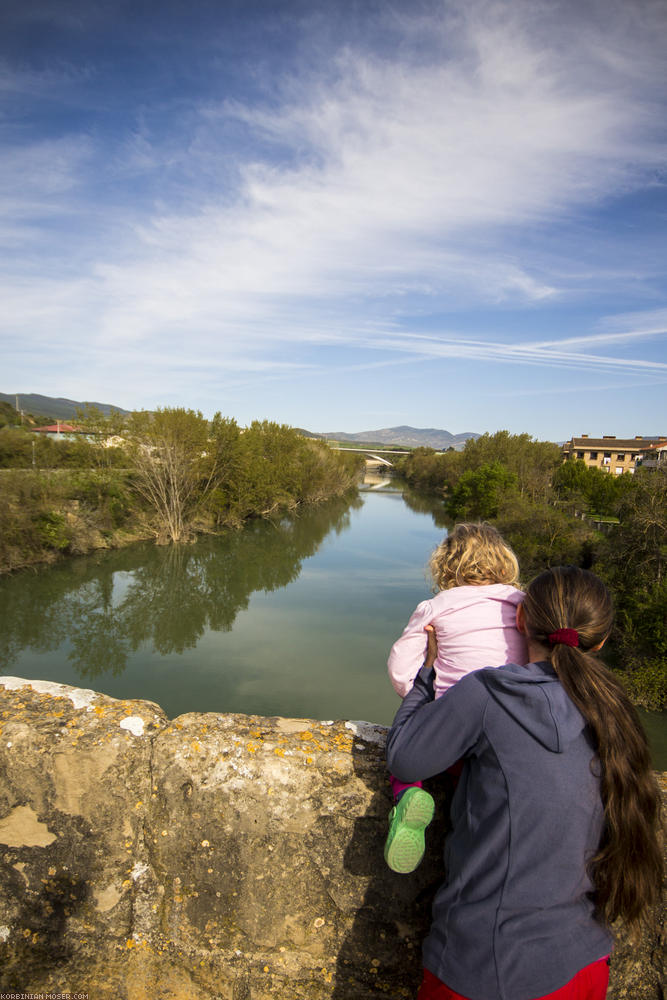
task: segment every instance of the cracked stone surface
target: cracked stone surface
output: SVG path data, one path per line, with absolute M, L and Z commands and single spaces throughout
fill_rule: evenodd
M 428 926 L 430 899 L 443 874 L 441 858 L 448 790 L 445 778 L 428 783 L 439 804 L 424 862 L 412 876 L 399 876 L 386 869 L 382 854 L 390 801 L 384 764 L 384 729 L 360 722 L 337 722 L 194 713 L 169 720 L 157 704 L 118 700 L 90 691 L 13 678 L 0 678 L 0 988 L 5 991 L 88 991 L 94 1000 L 269 1000 L 364 1000 L 378 996 L 407 1000 L 415 996 L 420 977 L 420 942 Z M 633 946 L 619 930 L 608 1000 L 664 1000 L 665 942 L 652 934 Z

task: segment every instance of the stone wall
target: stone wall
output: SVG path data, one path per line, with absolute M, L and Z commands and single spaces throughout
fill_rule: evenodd
M 118 701 L 89 691 L 3 677 L 0 681 L 0 989 L 6 992 L 87 992 L 91 1000 L 350 1000 L 414 998 L 420 977 L 420 941 L 427 927 L 431 892 L 442 876 L 440 853 L 445 821 L 442 805 L 431 829 L 426 859 L 415 874 L 401 877 L 385 868 L 382 852 L 390 803 L 383 762 L 384 730 L 367 724 L 191 713 L 170 721 L 152 702 Z M 664 997 L 664 949 L 655 937 L 631 946 L 621 938 L 614 957 L 610 999 L 657 1000 Z M 446 799 L 447 787 L 438 781 L 433 788 L 440 803 Z

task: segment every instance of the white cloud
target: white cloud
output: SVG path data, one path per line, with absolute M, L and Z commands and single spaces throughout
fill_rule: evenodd
M 652 373 L 667 367 L 656 362 L 584 353 L 584 349 L 635 342 L 654 333 L 631 324 L 569 338 L 520 345 L 466 337 L 419 338 L 402 333 L 403 316 L 483 303 L 540 305 L 567 297 L 571 290 L 561 245 L 548 227 L 574 220 L 577 212 L 640 186 L 665 154 L 655 130 L 655 73 L 661 45 L 649 22 L 650 5 L 639 4 L 634 20 L 610 0 L 611 16 L 598 23 L 574 13 L 561 25 L 552 6 L 479 2 L 450 6 L 446 17 L 404 19 L 405 47 L 381 56 L 358 44 L 340 51 L 318 71 L 294 67 L 263 106 L 208 99 L 174 114 L 172 132 L 157 136 L 145 123 L 146 110 L 134 109 L 123 138 L 105 143 L 99 133 L 22 144 L 8 150 L 1 173 L 12 223 L 5 236 L 35 249 L 6 267 L 13 275 L 1 289 L 7 330 L 33 331 L 40 346 L 50 338 L 99 358 L 119 348 L 158 366 L 183 365 L 184 347 L 201 362 L 237 373 L 302 371 L 303 362 L 265 356 L 283 344 L 344 344 L 419 358 L 452 358 Z M 69 252 L 62 255 L 56 235 L 45 236 L 37 221 L 70 214 Z M 572 246 L 566 263 L 575 275 L 582 247 Z M 132 196 L 138 181 L 154 184 L 140 202 Z M 114 194 L 108 207 L 100 197 L 99 177 Z M 590 284 L 610 280 L 586 264 Z M 52 250 L 46 266 L 36 252 L 41 241 Z M 244 143 L 230 146 L 233 130 L 243 130 Z M 72 257 L 82 264 L 72 278 Z
M 242 120 L 258 143 L 270 142 L 290 157 L 246 163 L 241 172 L 242 187 L 235 205 L 208 192 L 197 212 L 186 216 L 161 213 L 138 232 L 137 258 L 125 266 L 147 290 L 147 312 L 152 313 L 150 288 L 164 284 L 174 289 L 173 304 L 200 315 L 223 301 L 234 310 L 251 296 L 262 314 L 267 297 L 393 296 L 418 290 L 427 295 L 481 296 L 489 301 L 515 298 L 539 301 L 558 292 L 515 242 L 524 225 L 548 224 L 564 213 L 630 187 L 658 160 L 660 149 L 642 130 L 641 99 L 624 88 L 608 89 L 609 72 L 597 83 L 594 65 L 572 78 L 564 71 L 576 65 L 576 52 L 564 60 L 559 52 L 541 48 L 511 25 L 470 25 L 465 58 L 415 67 L 348 50 L 338 58 L 336 80 L 292 79 L 287 102 L 276 109 L 223 105 L 221 113 Z

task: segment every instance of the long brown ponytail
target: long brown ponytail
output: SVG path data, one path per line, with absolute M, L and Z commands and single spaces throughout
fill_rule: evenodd
M 601 770 L 601 791 L 605 814 L 605 827 L 598 854 L 590 861 L 598 915 L 607 924 L 620 917 L 630 924 L 638 924 L 660 896 L 663 866 L 659 839 L 660 793 L 652 768 L 647 740 L 636 712 L 618 679 L 593 654 L 607 636 L 612 626 L 613 611 L 611 598 L 603 583 L 593 574 L 575 567 L 556 567 L 542 573 L 528 586 L 523 607 L 529 640 L 550 650 L 549 659 L 566 692 L 585 718 L 592 732 Z M 578 647 L 560 643 L 551 646 L 549 638 L 560 629 L 573 629 L 578 633 Z

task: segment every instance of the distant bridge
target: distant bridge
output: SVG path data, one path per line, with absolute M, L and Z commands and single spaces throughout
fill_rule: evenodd
M 384 455 L 391 455 L 393 456 L 410 454 L 410 451 L 399 451 L 395 449 L 387 450 L 370 449 L 366 448 L 345 447 L 340 445 L 328 445 L 332 450 L 356 452 L 364 454 L 368 460 L 372 460 L 389 467 L 393 467 L 393 463 L 380 456 Z

